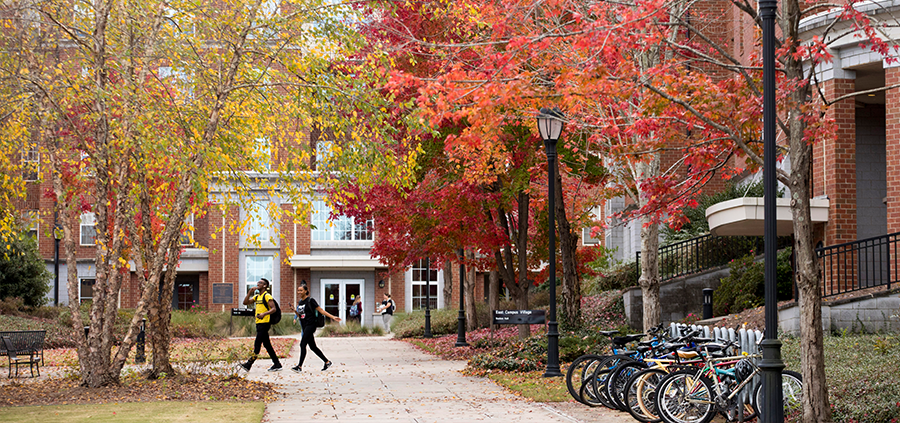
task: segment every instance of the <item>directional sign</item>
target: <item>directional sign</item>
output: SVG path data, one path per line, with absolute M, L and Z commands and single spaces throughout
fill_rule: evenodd
M 493 324 L 545 324 L 545 310 L 495 310 L 493 314 Z

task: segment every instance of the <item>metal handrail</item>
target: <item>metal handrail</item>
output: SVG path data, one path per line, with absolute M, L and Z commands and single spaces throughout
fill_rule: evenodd
M 898 255 L 898 240 L 900 240 L 900 232 L 829 246 L 817 248 L 816 253 L 820 260 L 820 280 L 822 281 L 823 297 L 827 297 L 874 287 L 885 286 L 887 290 L 900 279 L 896 262 Z
M 762 237 L 726 237 L 707 234 L 687 240 L 665 245 L 659 248 L 659 273 L 661 282 L 687 275 L 701 272 L 728 264 L 732 260 L 743 256 L 753 251 L 761 251 L 764 245 Z M 778 237 L 778 249 L 791 245 L 791 237 Z M 638 281 L 641 275 L 640 262 L 640 250 L 636 254 L 635 266 Z

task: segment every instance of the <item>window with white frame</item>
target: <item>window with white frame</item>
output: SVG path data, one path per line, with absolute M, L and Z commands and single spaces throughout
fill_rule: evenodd
M 39 230 L 39 223 L 38 212 L 34 210 L 29 211 L 22 212 L 22 218 L 26 229 L 29 236 L 31 236 L 37 243 L 39 240 L 38 236 Z
M 192 246 L 194 243 L 193 232 L 194 234 L 194 223 L 193 214 L 188 214 L 185 219 L 182 229 L 179 242 L 180 246 Z
M 257 165 L 256 169 L 268 172 L 271 170 L 271 147 L 268 139 L 264 137 L 255 139 L 255 150 L 253 153 L 253 158 Z
M 96 216 L 93 212 L 82 213 L 80 220 L 80 245 L 85 246 L 90 246 L 95 245 L 96 231 Z
M 345 216 L 340 216 L 333 219 L 329 219 L 331 210 L 324 201 L 318 200 L 313 202 L 314 208 L 311 220 L 313 226 L 312 235 L 312 241 L 364 241 L 373 239 L 373 220 L 360 221 L 358 222 L 353 218 Z
M 38 180 L 40 164 L 40 156 L 38 147 L 35 143 L 34 145 L 27 145 L 22 154 L 23 176 L 23 181 L 36 181 Z
M 328 166 L 328 162 L 332 154 L 331 149 L 334 142 L 320 138 L 315 142 L 315 170 L 320 172 L 327 171 Z
M 249 219 L 247 227 L 246 239 L 252 243 L 272 242 L 270 234 L 271 222 L 271 217 L 267 207 L 269 203 L 256 201 L 252 203 L 250 208 L 246 210 L 246 218 Z
M 273 279 L 274 257 L 272 256 L 254 256 L 248 255 L 245 259 L 245 292 L 247 292 L 250 288 L 255 287 L 258 281 L 263 277 L 272 283 Z
M 79 285 L 79 297 L 80 303 L 84 303 L 85 301 L 89 301 L 93 299 L 93 290 L 96 283 L 96 279 L 90 278 L 81 278 Z
M 421 259 L 413 265 L 411 282 L 412 286 L 412 308 L 416 310 L 425 308 L 426 300 L 426 292 L 430 295 L 429 308 L 436 309 L 438 302 L 438 269 L 431 263 L 431 269 L 426 269 L 426 259 Z M 431 287 L 427 291 L 426 287 Z
M 598 233 L 596 238 L 591 236 L 593 225 L 591 225 L 582 229 L 582 244 L 586 246 L 600 245 L 600 233 Z M 596 206 L 591 210 L 591 215 L 594 221 L 599 221 L 601 212 L 600 206 Z
M 157 70 L 157 74 L 159 78 L 163 83 L 172 88 L 169 92 L 172 96 L 188 100 L 192 99 L 194 94 L 187 73 L 183 70 L 170 67 L 159 67 Z

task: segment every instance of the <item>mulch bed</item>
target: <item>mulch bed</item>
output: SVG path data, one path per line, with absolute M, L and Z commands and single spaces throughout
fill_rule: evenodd
M 239 377 L 224 378 L 221 376 L 207 375 L 182 374 L 163 379 L 147 380 L 137 376 L 123 378 L 119 385 L 96 388 L 88 388 L 80 386 L 80 381 L 73 378 L 61 378 L 30 382 L 6 384 L 0 390 L 0 406 L 56 405 L 73 404 L 96 404 L 126 402 L 167 401 L 273 401 L 277 395 L 272 384 L 247 380 Z

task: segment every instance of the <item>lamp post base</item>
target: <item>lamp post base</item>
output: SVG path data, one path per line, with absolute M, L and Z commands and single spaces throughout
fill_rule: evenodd
M 558 329 L 558 323 L 555 321 L 548 321 L 548 358 L 547 367 L 542 377 L 559 377 L 563 376 L 560 369 L 558 353 L 558 340 L 559 336 Z
M 761 417 L 760 421 L 764 423 L 784 422 L 782 379 L 781 373 L 785 366 L 781 358 L 781 349 L 782 343 L 777 339 L 765 339 L 760 343 L 762 350 L 762 359 L 759 364 L 762 378 L 764 403 L 759 405 Z
M 431 329 L 431 321 L 430 310 L 426 309 L 425 312 L 425 325 L 423 337 L 426 338 L 431 338 L 433 337 Z
M 458 335 L 457 340 L 454 346 L 457 347 L 470 346 L 466 341 L 465 328 L 466 320 L 464 310 L 460 309 L 458 316 Z

